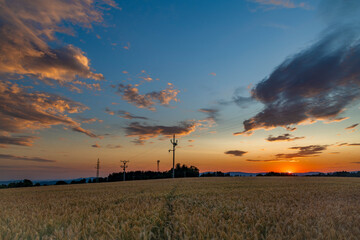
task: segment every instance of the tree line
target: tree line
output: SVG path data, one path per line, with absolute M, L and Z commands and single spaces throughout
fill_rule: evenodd
M 161 172 L 153 171 L 130 171 L 125 173 L 125 181 L 138 180 L 158 179 L 171 178 L 172 176 L 172 167 L 170 170 Z M 108 175 L 108 177 L 90 178 L 88 180 L 84 178 L 79 180 L 72 180 L 69 184 L 65 181 L 61 180 L 56 182 L 55 185 L 77 184 L 90 183 L 105 182 L 109 182 L 124 181 L 124 172 L 115 172 Z M 194 177 L 199 177 L 199 170 L 197 167 L 193 166 L 188 167 L 187 165 L 178 163 L 175 168 L 175 178 Z M 10 183 L 7 185 L 4 184 L 0 185 L 0 188 L 8 188 L 27 187 L 40 186 L 40 183 L 33 184 L 29 179 L 25 179 L 22 181 Z

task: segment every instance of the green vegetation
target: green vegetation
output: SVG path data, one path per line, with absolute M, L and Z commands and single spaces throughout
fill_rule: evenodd
M 360 235 L 360 178 L 276 177 L 262 177 L 260 178 L 190 178 L 87 184 L 80 184 L 27 188 L 2 189 L 0 196 L 0 239 L 149 239 L 357 239 Z

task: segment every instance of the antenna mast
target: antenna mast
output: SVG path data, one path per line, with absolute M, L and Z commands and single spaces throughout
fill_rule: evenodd
M 122 160 L 120 161 L 122 164 L 121 168 L 123 169 L 123 181 L 125 181 L 125 175 L 127 166 L 128 168 L 127 163 L 130 161 L 128 160 Z
M 99 175 L 100 163 L 99 158 L 98 158 L 96 166 L 96 181 L 98 184 L 99 180 Z
M 170 140 L 171 144 L 172 142 L 173 148 L 172 150 L 168 150 L 170 151 L 168 152 L 173 151 L 173 165 L 172 178 L 175 178 L 175 149 L 178 144 L 178 140 L 175 140 L 175 134 L 173 135 L 173 139 Z

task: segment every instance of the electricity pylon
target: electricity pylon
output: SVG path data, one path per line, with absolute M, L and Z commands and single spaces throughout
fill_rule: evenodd
M 157 172 L 161 172 L 159 170 L 159 166 L 160 160 L 157 160 Z
M 173 151 L 173 167 L 172 178 L 175 178 L 175 149 L 178 144 L 178 140 L 175 140 L 175 134 L 173 135 L 173 139 L 170 140 L 171 144 L 172 142 L 173 148 L 172 150 L 168 150 L 170 151 L 168 152 Z
M 122 164 L 121 168 L 123 169 L 123 181 L 125 181 L 125 177 L 126 169 L 128 166 L 126 164 L 130 161 L 128 160 L 122 160 L 120 161 Z

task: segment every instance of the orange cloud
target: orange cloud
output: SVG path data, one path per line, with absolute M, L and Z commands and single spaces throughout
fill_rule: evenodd
M 40 92 L 34 92 L 30 93 L 25 91 L 19 85 L 0 81 L 0 132 L 4 135 L 10 133 L 17 133 L 35 129 L 48 128 L 54 125 L 64 125 L 70 127 L 72 130 L 83 133 L 91 137 L 96 137 L 96 135 L 90 131 L 81 128 L 80 124 L 66 114 L 80 113 L 88 108 L 80 103 L 52 94 Z M 15 142 L 22 143 L 22 145 L 31 144 L 31 138 L 27 139 L 22 139 L 12 140 Z
M 180 91 L 172 87 L 174 86 L 169 86 L 165 89 L 158 91 L 154 91 L 143 95 L 139 93 L 139 88 L 135 87 L 130 84 L 126 85 L 120 84 L 118 86 L 118 92 L 122 97 L 122 99 L 133 105 L 137 106 L 139 108 L 146 108 L 155 112 L 156 108 L 152 107 L 157 103 L 161 105 L 168 106 L 172 100 L 178 102 L 177 96 Z
M 71 29 L 63 27 L 65 22 L 84 27 L 91 28 L 92 22 L 102 22 L 102 13 L 94 6 L 93 1 L 83 0 L 73 1 L 51 0 L 33 0 L 31 1 L 1 1 L 0 16 L 0 55 L 5 56 L 0 58 L 0 72 L 5 73 L 34 76 L 39 79 L 46 81 L 50 79 L 63 83 L 72 81 L 78 77 L 98 80 L 103 79 L 103 75 L 98 73 L 94 73 L 90 67 L 90 61 L 80 49 L 71 45 L 61 46 L 57 48 L 51 48 L 47 42 L 56 40 L 55 34 L 58 32 L 72 34 Z M 116 6 L 113 1 L 106 0 L 105 3 L 111 6 Z
M 94 144 L 90 146 L 96 148 L 101 148 L 101 146 L 97 143 Z
M 34 141 L 37 137 L 31 136 L 0 136 L 0 148 L 6 148 L 8 144 L 9 145 L 28 146 L 32 146 L 32 145 Z

